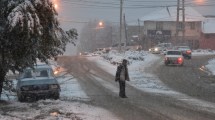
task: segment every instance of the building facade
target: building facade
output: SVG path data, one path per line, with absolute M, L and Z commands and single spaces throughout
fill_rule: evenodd
M 175 7 L 170 7 L 172 8 L 168 8 L 160 10 L 146 16 L 141 19 L 144 23 L 144 31 L 143 33 L 147 42 L 149 48 L 159 43 L 167 42 L 171 42 L 174 45 L 188 45 L 193 49 L 199 48 L 199 43 L 201 38 L 202 24 L 202 19 L 204 19 L 204 17 L 196 11 L 193 9 L 189 7 L 185 8 L 185 31 L 184 40 L 183 37 L 183 26 L 182 22 L 179 22 L 178 28 L 182 30 L 178 32 L 180 33 L 176 37 L 176 27 L 177 21 L 176 23 L 177 12 L 177 8 Z M 180 21 L 183 21 L 182 20 L 180 17 Z
M 175 45 L 188 45 L 192 48 L 197 48 L 199 47 L 199 43 L 201 36 L 201 21 L 193 21 L 185 22 L 185 35 L 184 40 L 182 39 L 183 37 L 182 29 L 181 32 L 180 30 L 178 36 L 178 40 L 176 40 L 176 22 L 174 21 L 144 21 L 144 34 L 149 42 L 150 46 L 153 46 L 159 43 L 168 42 L 170 42 Z
M 211 17 L 209 18 L 205 18 L 205 20 L 203 22 L 202 26 L 202 30 L 200 44 L 200 48 L 203 49 L 210 49 L 215 50 L 215 17 Z

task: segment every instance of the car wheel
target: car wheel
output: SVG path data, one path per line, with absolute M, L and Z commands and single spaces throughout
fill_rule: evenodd
M 18 95 L 18 99 L 20 102 L 24 102 L 25 100 L 25 96 L 21 95 Z
M 58 100 L 60 96 L 59 93 L 55 93 L 57 94 L 54 94 L 53 99 L 57 100 L 57 98 Z

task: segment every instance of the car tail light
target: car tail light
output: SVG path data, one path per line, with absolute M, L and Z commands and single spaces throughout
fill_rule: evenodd
M 187 54 L 191 54 L 191 50 L 187 50 L 186 52 Z
M 178 57 L 178 63 L 182 63 L 183 61 L 184 60 L 180 57 L 179 59 Z

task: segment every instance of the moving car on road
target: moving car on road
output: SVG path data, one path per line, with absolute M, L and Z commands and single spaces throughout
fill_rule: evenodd
M 158 46 L 156 46 L 154 47 L 149 49 L 149 53 L 150 52 L 154 54 L 160 54 L 162 50 L 162 48 Z
M 26 68 L 20 75 L 18 79 L 17 86 L 16 88 L 18 99 L 21 103 L 22 102 L 28 99 L 31 99 L 36 100 L 40 98 L 48 98 L 59 99 L 60 93 L 60 86 L 55 78 L 51 67 L 47 65 L 43 64 L 45 65 L 38 65 L 33 67 L 35 68 L 34 70 L 31 68 Z
M 172 49 L 172 44 L 170 43 L 160 43 L 154 47 L 149 49 L 150 52 L 156 54 L 164 53 L 165 52 L 170 49 Z
M 177 50 L 180 50 L 181 51 L 183 56 L 185 57 L 183 58 L 190 59 L 191 59 L 192 53 L 191 48 L 190 50 L 189 46 L 175 46 L 176 51 Z
M 164 61 L 165 65 L 178 65 L 183 66 L 184 62 L 184 59 L 182 55 L 181 51 L 177 50 L 169 50 L 165 53 L 165 57 Z

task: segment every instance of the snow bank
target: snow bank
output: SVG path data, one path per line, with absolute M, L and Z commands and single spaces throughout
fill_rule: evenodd
M 129 64 L 136 63 L 134 62 L 140 61 L 144 61 L 144 57 L 148 55 L 148 52 L 144 51 L 127 51 L 123 53 L 119 53 L 118 51 L 113 50 L 109 52 L 109 53 L 102 55 L 103 58 L 109 62 L 114 65 L 116 65 L 122 62 L 122 59 L 127 59 L 129 62 Z
M 213 59 L 209 61 L 208 63 L 209 64 L 205 66 L 211 71 L 214 76 L 215 74 L 215 59 Z
M 215 50 L 205 49 L 196 49 L 198 50 L 193 50 L 192 52 L 192 56 L 197 56 L 210 55 L 215 55 Z

